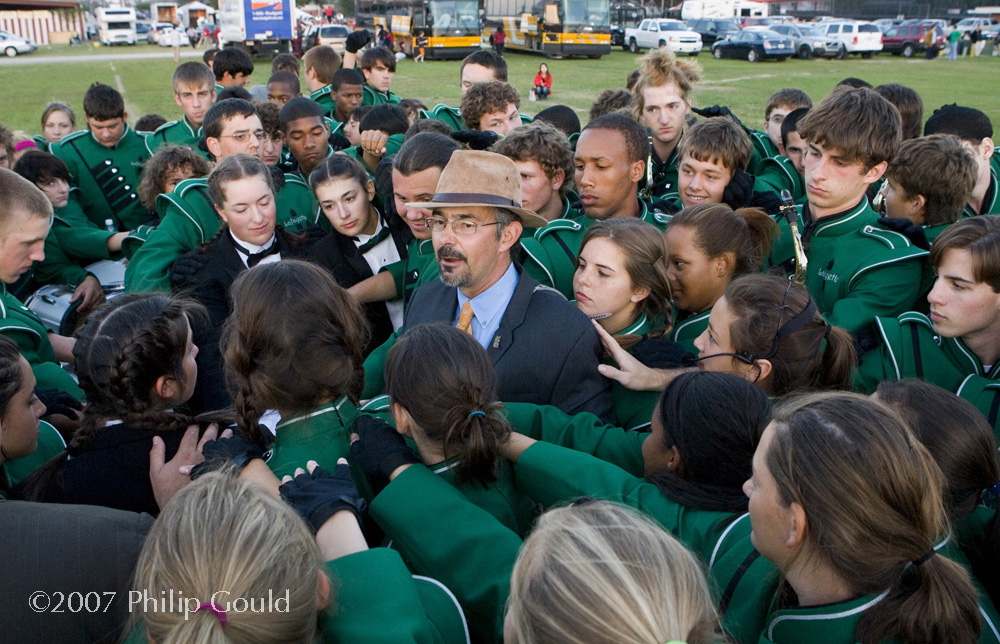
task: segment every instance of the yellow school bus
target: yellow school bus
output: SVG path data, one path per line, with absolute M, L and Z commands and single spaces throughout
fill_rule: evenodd
M 609 0 L 485 0 L 485 14 L 484 37 L 488 37 L 502 24 L 506 37 L 504 46 L 513 50 L 539 52 L 548 57 L 586 56 L 596 58 L 609 54 L 611 49 Z
M 482 43 L 480 21 L 481 0 L 355 0 L 355 19 L 358 27 L 372 30 L 379 25 L 393 33 L 396 47 L 409 55 L 416 55 L 416 38 L 422 33 L 428 40 L 425 50 L 425 59 L 460 59 L 481 48 Z

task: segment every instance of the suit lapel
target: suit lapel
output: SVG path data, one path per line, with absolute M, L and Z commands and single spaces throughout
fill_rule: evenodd
M 512 296 L 502 316 L 498 330 L 487 346 L 487 352 L 493 364 L 496 365 L 512 344 L 513 336 L 516 331 L 524 322 L 528 304 L 538 283 L 525 273 L 519 271 L 518 283 Z
M 230 234 L 228 231 L 223 232 L 218 241 L 220 251 L 220 256 L 223 270 L 228 277 L 231 284 L 241 272 L 247 269 L 233 243 Z

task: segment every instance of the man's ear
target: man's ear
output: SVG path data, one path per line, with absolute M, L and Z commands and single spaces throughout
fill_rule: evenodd
M 630 182 L 639 182 L 642 178 L 645 172 L 645 163 L 644 159 L 639 161 L 631 162 L 629 166 L 629 178 Z
M 566 179 L 566 172 L 561 168 L 556 169 L 552 178 L 550 179 L 553 189 L 557 191 L 560 190 Z
M 523 226 L 520 221 L 514 220 L 503 231 L 500 241 L 500 252 L 507 252 L 520 238 L 523 231 Z
M 220 143 L 218 139 L 213 137 L 206 137 L 206 144 L 209 150 L 216 160 L 221 159 L 221 147 Z
M 887 161 L 883 161 L 870 168 L 865 174 L 863 178 L 864 183 L 868 184 L 872 184 L 879 180 L 884 174 L 888 165 Z

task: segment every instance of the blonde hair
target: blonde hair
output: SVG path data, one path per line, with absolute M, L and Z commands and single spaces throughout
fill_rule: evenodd
M 508 644 L 615 642 L 619 644 L 658 644 L 677 639 L 693 644 L 722 642 L 718 620 L 703 570 L 696 557 L 675 538 L 653 522 L 626 507 L 608 502 L 588 501 L 549 511 L 543 515 L 523 546 L 512 573 L 507 620 Z
M 693 87 L 701 80 L 702 70 L 698 63 L 688 60 L 678 60 L 675 54 L 666 47 L 662 47 L 651 51 L 639 59 L 639 78 L 632 89 L 633 101 L 633 115 L 636 120 L 641 122 L 644 106 L 644 90 L 648 87 L 662 87 L 672 82 L 677 85 L 685 99 L 689 99 Z
M 134 590 L 144 594 L 136 617 L 143 620 L 151 637 L 160 644 L 179 642 L 313 642 L 317 632 L 317 599 L 321 590 L 318 572 L 326 568 L 311 531 L 291 507 L 269 495 L 257 484 L 236 478 L 232 472 L 209 473 L 179 491 L 166 506 L 147 537 L 136 568 Z M 214 602 L 226 611 L 224 629 L 220 617 L 207 608 L 194 612 L 200 603 Z M 176 598 L 173 612 L 162 600 L 170 595 Z M 269 611 L 269 590 L 273 599 Z M 245 598 L 248 609 L 241 610 Z

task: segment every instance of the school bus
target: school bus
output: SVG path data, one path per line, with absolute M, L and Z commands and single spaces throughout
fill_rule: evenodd
M 543 53 L 547 57 L 587 56 L 595 59 L 609 53 L 611 48 L 609 0 L 485 0 L 486 22 L 484 28 L 485 38 L 502 23 L 506 35 L 505 48 Z
M 392 32 L 396 45 L 409 55 L 415 55 L 415 40 L 421 31 L 428 40 L 425 50 L 425 59 L 460 59 L 481 48 L 482 43 L 480 21 L 481 0 L 355 0 L 355 19 L 358 26 L 373 30 L 377 24 Z

